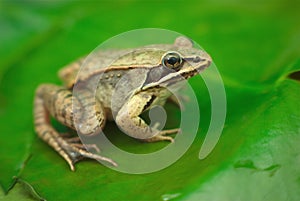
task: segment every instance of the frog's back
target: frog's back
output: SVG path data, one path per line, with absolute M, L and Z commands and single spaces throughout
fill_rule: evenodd
M 119 50 L 113 49 L 109 50 L 95 51 L 91 54 L 86 57 L 81 58 L 74 62 L 66 66 L 59 71 L 59 76 L 64 83 L 67 88 L 72 88 L 76 80 L 76 78 L 80 80 L 86 80 L 94 75 L 105 71 L 110 69 L 119 68 L 127 68 L 131 66 L 139 67 L 151 67 L 155 66 L 159 64 L 161 55 L 166 51 L 172 49 L 177 49 L 177 47 L 173 45 L 167 45 L 163 44 L 161 45 L 151 45 L 138 48 L 126 49 Z M 80 73 L 80 77 L 77 77 L 80 69 L 83 65 L 84 71 Z M 147 51 L 145 55 L 145 50 Z
M 92 74 L 97 70 L 103 68 L 104 71 L 108 65 L 109 66 L 111 61 L 115 59 L 119 55 L 120 55 L 125 51 L 123 50 L 118 51 L 114 50 L 108 50 L 106 51 L 99 51 L 89 55 L 88 57 L 82 57 L 71 63 L 62 68 L 58 73 L 58 75 L 63 82 L 66 87 L 68 88 L 72 88 L 75 82 L 81 67 L 84 67 L 84 72 L 81 73 L 80 76 L 85 77 Z

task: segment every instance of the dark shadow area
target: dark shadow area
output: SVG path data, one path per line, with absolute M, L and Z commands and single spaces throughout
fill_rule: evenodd
M 289 78 L 295 80 L 300 81 L 300 71 L 296 71 L 291 73 L 288 75 Z

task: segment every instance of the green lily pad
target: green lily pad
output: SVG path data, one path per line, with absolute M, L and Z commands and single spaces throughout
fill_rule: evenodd
M 1 127 L 0 156 L 2 163 L 0 167 L 0 183 L 6 192 L 14 182 L 13 176 L 20 178 L 29 185 L 17 185 L 4 199 L 29 199 L 24 194 L 24 190 L 33 187 L 41 197 L 51 200 L 283 200 L 299 200 L 300 196 L 299 146 L 300 138 L 300 83 L 296 76 L 288 76 L 292 72 L 296 74 L 300 69 L 299 4 L 295 1 L 271 1 L 263 3 L 226 3 L 219 0 L 212 3 L 186 2 L 180 1 L 152 2 L 120 1 L 112 5 L 108 2 L 94 3 L 71 3 L 67 2 L 53 3 L 35 3 L 5 2 L 0 4 L 0 24 L 2 36 L 0 50 L 0 123 Z M 92 160 L 84 161 L 76 164 L 76 172 L 71 172 L 63 159 L 34 134 L 32 120 L 32 104 L 35 88 L 41 83 L 60 83 L 55 72 L 64 65 L 89 52 L 105 39 L 127 30 L 142 27 L 160 27 L 177 31 L 187 35 L 199 43 L 210 53 L 218 67 L 225 84 L 228 105 L 226 123 L 221 138 L 212 153 L 203 160 L 199 160 L 198 155 L 210 121 L 210 103 L 209 94 L 201 78 L 193 78 L 190 82 L 196 92 L 201 113 L 200 129 L 194 143 L 181 159 L 169 167 L 158 172 L 142 175 L 133 175 L 116 172 Z M 168 144 L 163 142 L 151 144 L 140 143 L 118 132 L 114 124 L 110 123 L 106 128 L 114 133 L 109 138 L 121 147 L 132 152 L 138 151 L 144 153 L 159 149 Z M 168 105 L 173 118 L 170 125 L 177 121 L 180 112 Z

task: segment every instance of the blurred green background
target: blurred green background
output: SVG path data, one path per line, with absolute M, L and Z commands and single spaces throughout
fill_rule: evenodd
M 171 1 L 40 1 L 0 1 L 0 124 L 1 128 L 0 149 L 0 182 L 3 189 L 0 193 L 0 200 L 28 200 L 44 198 L 48 200 L 244 200 L 300 200 L 300 110 L 299 106 L 300 92 L 299 81 L 288 78 L 289 73 L 300 71 L 300 5 L 299 1 L 286 0 L 248 1 L 184 1 Z M 56 75 L 58 69 L 81 56 L 89 53 L 103 41 L 120 33 L 134 29 L 148 27 L 170 29 L 188 36 L 197 42 L 211 55 L 221 74 L 225 84 L 228 104 L 226 124 L 221 139 L 212 153 L 204 160 L 198 160 L 198 153 L 206 133 L 210 118 L 210 100 L 206 87 L 201 79 L 192 79 L 191 83 L 197 92 L 197 97 L 200 101 L 201 119 L 198 136 L 192 146 L 182 158 L 171 166 L 159 172 L 143 175 L 130 175 L 116 172 L 92 161 L 86 161 L 76 164 L 77 172 L 71 172 L 65 162 L 51 149 L 34 135 L 32 121 L 32 104 L 35 88 L 41 83 L 61 83 Z M 162 147 L 166 143 L 150 144 L 142 144 L 119 133 L 112 122 L 108 127 L 112 133 L 111 140 L 132 152 L 140 150 L 147 151 Z M 173 117 L 175 123 L 179 112 L 168 106 Z M 41 197 L 34 193 L 33 187 Z M 3 194 L 12 188 L 7 195 Z M 15 185 L 16 178 L 20 181 Z

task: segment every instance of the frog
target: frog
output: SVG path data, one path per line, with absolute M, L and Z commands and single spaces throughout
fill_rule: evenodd
M 58 75 L 63 82 L 62 86 L 49 83 L 40 84 L 35 91 L 34 104 L 34 128 L 39 138 L 55 150 L 68 164 L 71 170 L 75 172 L 75 163 L 87 158 L 105 162 L 113 166 L 118 166 L 117 162 L 110 158 L 88 151 L 89 145 L 84 145 L 78 136 L 67 135 L 59 132 L 53 125 L 51 117 L 70 129 L 76 131 L 85 136 L 93 135 L 102 131 L 107 121 L 113 121 L 126 134 L 143 142 L 151 142 L 168 141 L 172 143 L 174 139 L 171 135 L 179 132 L 180 128 L 160 130 L 155 127 L 150 127 L 141 115 L 157 105 L 164 106 L 168 100 L 175 102 L 179 106 L 178 100 L 167 88 L 195 76 L 211 65 L 212 61 L 210 55 L 203 50 L 194 47 L 193 41 L 186 37 L 180 35 L 171 44 L 157 44 L 128 49 L 99 50 L 88 62 L 86 57 L 82 57 L 59 70 Z M 95 94 L 85 83 L 96 78 Z M 112 96 L 124 96 L 116 101 L 112 108 Z M 78 98 L 74 93 L 74 87 L 79 90 L 82 98 Z M 126 82 L 118 84 L 126 76 Z M 99 62 L 103 64 L 104 68 L 99 68 Z M 82 69 L 83 65 L 88 67 Z M 113 95 L 117 91 L 117 95 Z

